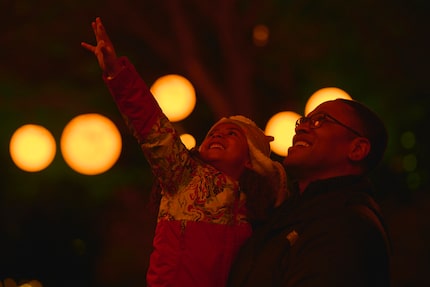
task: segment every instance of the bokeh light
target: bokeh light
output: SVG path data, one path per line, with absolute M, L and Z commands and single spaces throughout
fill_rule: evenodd
M 401 135 L 401 143 L 404 148 L 408 149 L 412 149 L 415 145 L 416 142 L 415 135 L 413 132 L 409 131 L 405 132 Z
M 4 285 L 4 287 L 13 287 L 17 286 L 17 284 L 14 279 L 10 278 L 5 278 L 3 281 Z M 3 285 L 1 285 L 1 280 L 0 282 L 0 286 L 2 287 Z
M 84 114 L 75 117 L 67 124 L 63 131 L 61 138 L 61 149 L 63 157 L 67 164 L 74 170 L 79 173 L 87 175 L 94 175 L 102 173 L 110 169 L 116 162 L 120 155 L 122 147 L 122 141 L 120 133 L 114 123 L 106 117 L 99 114 Z
M 267 26 L 265 25 L 256 25 L 253 30 L 253 39 L 254 45 L 261 47 L 267 45 L 269 38 L 269 30 Z
M 191 149 L 196 146 L 196 141 L 194 137 L 190 134 L 186 133 L 185 134 L 181 134 L 180 137 L 181 140 L 186 147 L 187 149 Z
M 416 172 L 410 172 L 412 173 L 408 173 L 406 181 L 407 181 L 407 185 L 409 189 L 413 190 L 418 188 L 421 186 L 422 180 L 420 175 Z
M 195 90 L 192 84 L 185 78 L 179 75 L 171 74 L 158 78 L 151 87 L 151 91 L 164 113 L 169 119 L 170 121 L 175 122 L 180 121 L 187 117 L 194 109 L 196 102 Z
M 411 172 L 415 170 L 417 166 L 417 159 L 415 154 L 408 154 L 403 157 L 403 169 L 408 172 Z
M 16 166 L 25 171 L 32 172 L 41 171 L 51 164 L 56 154 L 56 143 L 52 134 L 43 126 L 31 124 L 27 124 L 22 126 L 15 131 L 11 138 L 9 148 L 11 157 Z
M 286 156 L 288 153 L 288 149 L 292 144 L 292 139 L 295 133 L 295 124 L 300 115 L 294 112 L 290 111 L 283 111 L 285 112 L 280 112 L 272 116 L 266 124 L 265 133 L 274 137 L 275 139 L 270 143 L 272 151 L 277 154 L 281 156 Z
M 36 280 L 31 280 L 21 285 L 18 286 L 20 287 L 43 287 L 43 286 L 40 281 Z
M 333 100 L 340 98 L 347 99 L 352 99 L 350 95 L 343 90 L 339 88 L 335 87 L 327 87 L 318 90 L 310 96 L 306 104 L 305 109 L 305 115 L 309 114 L 312 110 L 313 110 L 320 104 L 326 101 Z

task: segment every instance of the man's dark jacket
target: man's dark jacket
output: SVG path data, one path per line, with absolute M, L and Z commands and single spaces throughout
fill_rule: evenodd
M 257 229 L 240 251 L 231 271 L 228 286 L 235 287 L 272 286 L 317 287 L 328 286 L 369 287 L 376 286 L 380 287 L 389 286 L 389 241 L 378 206 L 371 197 L 372 187 L 367 179 L 354 176 L 346 176 L 311 183 L 302 194 L 295 192 L 274 214 L 266 224 Z

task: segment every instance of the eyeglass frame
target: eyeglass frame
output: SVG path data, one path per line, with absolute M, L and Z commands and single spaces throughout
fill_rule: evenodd
M 300 125 L 305 123 L 309 123 L 311 128 L 313 129 L 320 128 L 325 120 L 329 119 L 333 121 L 335 123 L 345 128 L 359 137 L 364 137 L 363 135 L 354 129 L 343 123 L 332 116 L 326 113 L 318 113 L 316 114 L 315 114 L 310 117 L 303 116 L 296 120 L 295 126 L 296 128 Z M 317 121 L 321 121 L 320 125 L 315 125 L 316 120 Z M 312 119 L 317 116 L 321 116 L 317 119 Z

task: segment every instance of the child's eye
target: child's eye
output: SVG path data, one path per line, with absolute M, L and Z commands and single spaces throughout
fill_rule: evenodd
M 236 136 L 239 134 L 235 131 L 230 131 L 229 130 L 228 135 Z

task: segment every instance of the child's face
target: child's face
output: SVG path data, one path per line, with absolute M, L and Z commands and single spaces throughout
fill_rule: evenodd
M 245 168 L 250 166 L 249 151 L 246 136 L 240 127 L 232 123 L 220 123 L 213 128 L 203 141 L 199 149 L 201 157 L 204 161 L 212 165 L 221 171 L 233 177 L 239 178 Z

